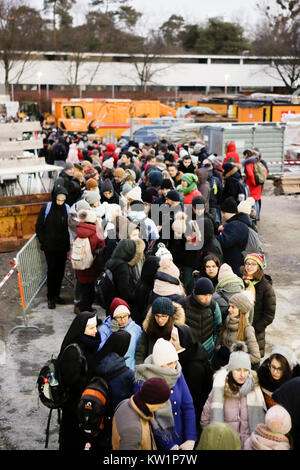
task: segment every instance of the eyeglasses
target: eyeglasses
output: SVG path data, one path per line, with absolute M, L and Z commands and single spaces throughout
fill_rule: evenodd
M 122 321 L 128 319 L 128 314 L 122 316 L 120 315 L 116 316 L 116 320 L 121 320 Z
M 277 368 L 271 364 L 270 366 L 270 370 L 271 369 L 275 372 L 282 372 L 282 368 L 280 367 Z
M 252 263 L 247 262 L 246 264 L 245 262 L 245 266 L 255 266 L 253 267 L 257 266 L 257 263 L 254 262 Z
M 160 318 L 166 318 L 169 316 L 165 314 L 155 314 L 155 317 Z

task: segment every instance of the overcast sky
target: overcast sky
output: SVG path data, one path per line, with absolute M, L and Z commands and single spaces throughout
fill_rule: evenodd
M 275 4 L 275 0 L 129 0 L 128 4 L 132 6 L 137 10 L 143 13 L 143 17 L 139 25 L 139 29 L 144 28 L 148 30 L 159 26 L 173 14 L 181 15 L 189 23 L 196 23 L 204 21 L 210 17 L 221 16 L 226 20 L 233 21 L 240 21 L 241 25 L 247 28 L 248 23 L 251 26 L 257 22 L 259 15 L 256 5 L 263 2 L 271 6 Z M 80 22 L 85 13 L 87 13 L 88 9 L 89 0 L 77 0 L 76 6 L 72 10 L 72 14 L 76 23 Z M 27 0 L 28 4 L 40 10 L 43 6 L 43 0 Z

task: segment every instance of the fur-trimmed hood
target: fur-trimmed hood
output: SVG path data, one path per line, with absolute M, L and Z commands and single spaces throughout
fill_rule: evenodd
M 185 323 L 185 312 L 182 306 L 179 303 L 172 301 L 175 311 L 173 316 L 174 322 L 178 325 L 184 325 Z M 152 316 L 152 307 L 151 305 L 142 324 L 144 331 L 148 331 L 147 330 L 149 326 L 150 319 Z
M 140 261 L 141 261 L 144 255 L 145 246 L 146 246 L 144 241 L 142 239 L 138 238 L 133 240 L 134 241 L 136 245 L 136 249 L 135 256 L 128 262 L 129 266 L 134 266 Z

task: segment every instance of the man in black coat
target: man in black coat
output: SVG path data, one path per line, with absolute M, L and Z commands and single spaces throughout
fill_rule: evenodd
M 80 199 L 81 199 L 82 193 L 80 182 L 77 178 L 74 177 L 74 165 L 71 163 L 67 163 L 65 169 L 62 170 L 57 178 L 54 183 L 54 189 L 60 187 L 64 187 L 67 191 L 67 196 L 66 203 L 71 206 Z
M 221 214 L 224 221 L 224 226 L 219 226 L 220 234 L 216 236 L 221 245 L 223 253 L 223 262 L 230 265 L 234 273 L 240 277 L 242 277 L 240 269 L 244 262 L 244 257 L 242 253 L 245 249 L 247 245 L 249 234 L 249 228 L 252 224 L 249 215 L 242 213 L 237 213 L 237 203 L 233 197 L 228 197 L 221 205 Z

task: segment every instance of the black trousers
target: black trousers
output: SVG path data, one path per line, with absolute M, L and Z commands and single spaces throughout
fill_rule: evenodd
M 48 299 L 53 299 L 61 294 L 60 292 L 65 270 L 65 266 L 67 257 L 67 251 L 59 252 L 52 252 L 44 250 L 45 255 L 47 264 L 47 283 L 48 291 L 47 295 Z
M 94 301 L 95 295 L 95 288 L 94 284 L 84 283 L 80 283 L 81 295 L 80 311 L 92 311 L 92 305 Z

